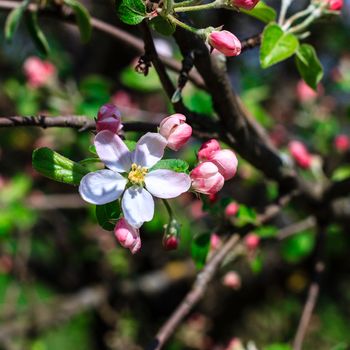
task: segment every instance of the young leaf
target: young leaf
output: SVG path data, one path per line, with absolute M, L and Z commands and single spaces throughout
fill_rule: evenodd
M 197 268 L 200 269 L 205 265 L 206 259 L 209 251 L 210 243 L 210 234 L 206 233 L 207 234 L 202 234 L 197 236 L 193 238 L 191 248 L 191 254 Z
M 79 29 L 82 41 L 84 42 L 88 42 L 91 36 L 92 28 L 90 15 L 88 11 L 79 1 L 75 0 L 64 0 L 64 3 L 71 8 L 74 12 Z
M 36 12 L 27 12 L 25 16 L 27 27 L 30 34 L 37 48 L 43 55 L 47 55 L 48 54 L 50 49 L 49 46 L 48 42 L 44 34 L 40 28 L 38 23 L 37 14 Z
M 183 160 L 179 159 L 163 159 L 156 163 L 150 170 L 151 171 L 159 169 L 166 169 L 171 170 L 177 172 L 181 172 L 188 173 L 188 170 L 189 166 L 187 162 Z
M 6 19 L 5 26 L 5 37 L 7 41 L 11 41 L 15 32 L 18 27 L 20 21 L 26 8 L 26 5 L 22 5 L 12 10 L 9 14 Z
M 117 0 L 116 4 L 117 8 L 117 13 L 121 21 L 122 21 L 127 24 L 134 25 L 138 24 L 147 16 L 146 9 L 144 2 L 141 0 Z
M 281 27 L 274 23 L 270 23 L 264 30 L 262 37 L 262 42 L 260 52 L 260 60 L 262 68 L 267 68 L 292 56 L 298 48 L 299 42 L 296 36 L 290 33 L 285 33 Z
M 113 230 L 115 226 L 115 221 L 119 219 L 121 212 L 120 204 L 118 200 L 113 202 L 102 205 L 97 205 L 96 208 L 96 217 L 99 224 L 102 228 L 108 231 L 113 231 Z
M 32 162 L 33 168 L 43 175 L 47 177 L 56 181 L 65 183 L 73 185 L 78 185 L 83 176 L 89 172 L 86 168 L 71 160 L 48 148 L 40 148 L 33 151 Z
M 257 215 L 254 209 L 250 207 L 248 207 L 240 203 L 238 212 L 235 221 L 235 225 L 239 227 L 242 227 L 248 224 L 258 224 L 257 219 Z
M 240 9 L 240 11 L 261 21 L 265 23 L 268 23 L 276 20 L 277 15 L 275 10 L 271 7 L 267 5 L 262 1 L 261 1 L 251 10 Z
M 313 46 L 306 44 L 302 44 L 298 49 L 296 53 L 296 65 L 300 74 L 303 79 L 309 86 L 315 90 L 317 90 L 317 86 L 323 76 L 323 68 L 317 56 L 317 54 Z
M 154 30 L 163 35 L 168 36 L 172 35 L 174 32 L 176 28 L 176 26 L 171 22 L 164 18 L 160 16 L 157 16 L 150 21 L 150 23 Z

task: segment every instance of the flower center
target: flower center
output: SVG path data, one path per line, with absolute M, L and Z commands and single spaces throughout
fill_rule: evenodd
M 144 181 L 144 178 L 148 171 L 148 169 L 144 167 L 138 166 L 137 164 L 133 163 L 131 167 L 131 170 L 128 175 L 128 178 L 130 182 L 136 185 L 142 185 Z

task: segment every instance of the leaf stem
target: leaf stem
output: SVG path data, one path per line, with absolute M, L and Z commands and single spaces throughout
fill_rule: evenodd
M 174 8 L 174 11 L 177 12 L 187 12 L 194 11 L 207 10 L 214 9 L 222 7 L 222 5 L 220 2 L 216 1 L 214 1 L 214 2 L 206 4 L 191 6 L 178 7 Z
M 198 5 L 203 1 L 201 0 L 184 0 L 186 1 L 178 2 L 177 2 L 173 4 L 173 8 L 183 7 L 187 6 Z

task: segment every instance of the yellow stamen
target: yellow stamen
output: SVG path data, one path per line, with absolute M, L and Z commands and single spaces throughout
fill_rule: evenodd
M 136 165 L 138 164 L 133 163 L 131 167 L 131 170 L 128 175 L 128 178 L 130 182 L 136 185 L 143 185 L 145 175 L 147 174 L 148 170 L 147 168 Z

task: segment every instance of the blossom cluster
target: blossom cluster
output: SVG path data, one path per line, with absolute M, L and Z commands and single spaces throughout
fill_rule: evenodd
M 135 253 L 141 248 L 141 242 L 139 230 L 143 223 L 152 220 L 154 213 L 154 197 L 164 199 L 174 198 L 190 190 L 191 186 L 194 191 L 206 194 L 212 194 L 218 192 L 226 181 L 235 175 L 237 167 L 237 159 L 233 151 L 221 148 L 217 140 L 211 140 L 203 144 L 198 153 L 199 165 L 193 169 L 190 175 L 168 169 L 152 169 L 163 157 L 166 147 L 176 151 L 183 147 L 191 137 L 192 129 L 190 125 L 186 123 L 186 116 L 179 114 L 174 114 L 162 120 L 157 133 L 148 132 L 139 139 L 134 150 L 130 151 L 125 143 L 118 134 L 122 129 L 121 116 L 117 108 L 110 103 L 101 107 L 97 119 L 96 126 L 97 134 L 94 140 L 97 155 L 107 168 L 89 173 L 82 178 L 79 188 L 79 193 L 84 200 L 94 205 L 103 205 L 120 199 L 123 216 L 117 221 L 114 231 L 116 237 L 121 245 Z M 166 242 L 171 242 L 171 247 L 178 246 L 173 244 L 174 237 L 168 236 Z

